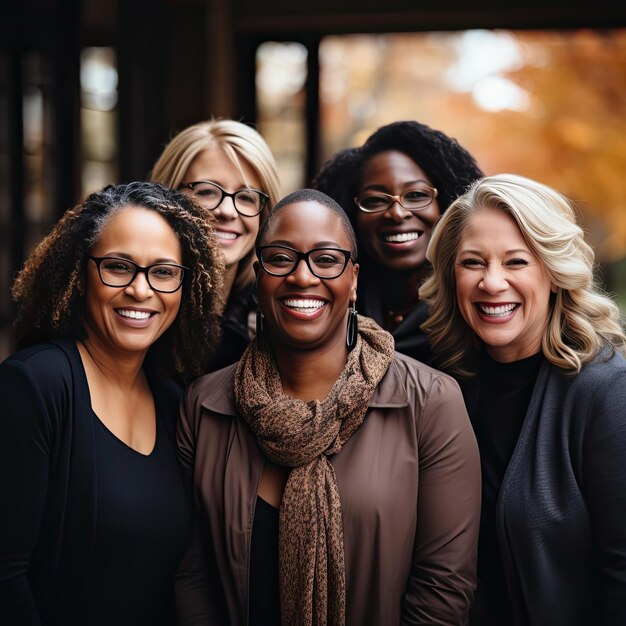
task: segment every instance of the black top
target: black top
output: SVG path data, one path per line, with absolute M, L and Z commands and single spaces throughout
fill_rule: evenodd
M 93 580 L 85 580 L 90 615 L 89 624 L 94 626 L 125 625 L 131 626 L 141 624 L 155 626 L 173 624 L 173 599 L 172 578 L 184 549 L 190 522 L 188 503 L 179 474 L 179 468 L 174 445 L 164 433 L 158 415 L 155 447 L 149 455 L 144 455 L 132 449 L 120 440 L 93 414 L 96 423 L 95 436 L 96 456 L 98 460 L 97 477 L 97 521 L 93 562 Z
M 479 588 L 471 622 L 483 626 L 500 626 L 514 622 L 502 559 L 497 539 L 496 520 L 496 507 L 501 485 L 520 433 L 540 367 L 544 359 L 542 353 L 511 363 L 501 363 L 491 359 L 486 353 L 481 357 L 479 377 L 481 384 L 471 416 L 481 455 L 482 481 L 482 506 L 478 558 Z
M 175 452 L 175 425 L 181 392 L 170 381 L 149 377 L 157 414 L 157 444 L 152 456 L 138 458 L 118 440 L 103 440 L 103 425 L 94 417 L 85 373 L 75 341 L 69 338 L 43 343 L 20 351 L 0 365 L 0 492 L 3 506 L 0 527 L 0 623 L 39 626 L 90 626 L 98 623 L 148 625 L 166 623 L 174 572 L 191 530 L 191 505 Z M 169 545 L 155 546 L 164 540 Z
M 257 496 L 251 541 L 249 601 L 249 626 L 280 626 L 279 569 L 279 510 Z
M 396 351 L 400 352 L 417 360 L 430 365 L 433 357 L 430 345 L 426 333 L 420 329 L 420 325 L 427 319 L 429 312 L 427 304 L 423 301 L 418 301 L 414 308 L 408 312 L 391 332 L 394 338 Z M 358 291 L 357 308 L 359 313 L 375 320 L 380 326 L 385 327 L 385 322 L 389 315 L 389 311 L 385 310 L 381 298 L 378 282 L 384 279 L 384 275 L 372 269 L 368 272 L 364 272 L 362 266 L 361 270 Z

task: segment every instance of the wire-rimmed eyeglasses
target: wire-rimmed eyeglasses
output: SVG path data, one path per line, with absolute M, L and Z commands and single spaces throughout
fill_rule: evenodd
M 359 209 L 367 213 L 374 213 L 388 210 L 395 202 L 399 203 L 403 208 L 409 211 L 419 211 L 429 206 L 437 196 L 438 192 L 435 188 L 427 186 L 421 186 L 421 187 L 408 190 L 399 195 L 394 195 L 376 191 L 368 191 L 354 198 L 354 200 Z
M 185 270 L 190 270 L 187 267 L 168 263 L 160 263 L 147 266 L 140 266 L 129 260 L 116 257 L 98 257 L 88 256 L 96 265 L 101 282 L 106 286 L 122 288 L 131 284 L 139 273 L 143 273 L 146 277 L 148 284 L 152 290 L 164 293 L 172 293 L 176 291 L 182 286 Z
M 253 217 L 259 214 L 263 209 L 269 199 L 268 195 L 260 190 L 249 188 L 240 189 L 232 193 L 228 192 L 218 184 L 212 181 L 204 181 L 186 182 L 180 183 L 179 188 L 183 190 L 189 189 L 199 203 L 208 210 L 214 210 L 218 208 L 226 197 L 232 198 L 235 209 L 239 214 L 245 217 Z
M 278 245 L 266 245 L 257 247 L 257 254 L 261 268 L 269 275 L 285 277 L 295 272 L 298 265 L 301 260 L 305 261 L 311 273 L 315 276 L 322 279 L 331 279 L 338 278 L 344 271 L 349 261 L 353 260 L 350 250 L 326 247 L 312 249 L 306 252 L 302 252 L 288 246 Z

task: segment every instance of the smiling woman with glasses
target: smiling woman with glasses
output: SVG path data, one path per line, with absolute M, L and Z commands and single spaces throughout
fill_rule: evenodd
M 113 287 L 125 287 L 130 285 L 135 279 L 139 273 L 144 275 L 151 289 L 163 293 L 172 293 L 178 290 L 183 285 L 184 271 L 190 269 L 180 265 L 159 263 L 143 267 L 129 260 L 115 257 L 98 257 L 88 256 L 90 260 L 94 261 L 98 269 L 99 277 L 103 284 Z
M 226 198 L 232 198 L 235 210 L 242 216 L 247 217 L 254 217 L 260 213 L 265 207 L 269 198 L 267 194 L 259 190 L 246 188 L 240 189 L 233 193 L 230 193 L 216 183 L 211 181 L 195 181 L 197 182 L 179 183 L 179 189 L 183 190 L 190 189 L 200 204 L 211 211 L 217 209 Z
M 476 445 L 458 387 L 451 378 L 394 351 L 393 337 L 370 319 L 356 315 L 358 269 L 356 240 L 351 224 L 340 206 L 320 191 L 299 190 L 279 202 L 262 225 L 256 242 L 259 333 L 238 364 L 199 378 L 188 390 L 182 405 L 178 436 L 180 459 L 193 485 L 200 520 L 196 538 L 177 575 L 178 626 L 202 624 L 377 626 L 465 624 L 473 592 L 480 489 L 479 464 Z
M 448 206 L 471 183 L 483 175 L 474 158 L 454 140 L 443 133 L 413 121 L 392 123 L 379 129 L 360 147 L 341 151 L 323 166 L 312 185 L 335 199 L 349 215 L 358 237 L 361 254 L 361 279 L 359 283 L 359 299 L 361 311 L 375 320 L 394 335 L 397 350 L 428 363 L 432 357 L 426 334 L 419 328 L 428 315 L 427 305 L 418 298 L 418 288 L 430 271 L 425 254 L 433 225 Z
M 288 246 L 278 245 L 258 246 L 257 251 L 260 265 L 265 272 L 274 276 L 287 276 L 293 273 L 301 260 L 305 261 L 311 273 L 318 278 L 329 279 L 337 278 L 342 275 L 349 261 L 353 260 L 351 251 L 335 248 L 314 248 L 305 253 Z
M 224 255 L 227 267 L 222 296 L 226 304 L 221 325 L 222 340 L 211 362 L 206 365 L 205 370 L 211 371 L 237 361 L 254 335 L 255 306 L 254 297 L 254 240 L 270 206 L 278 201 L 280 192 L 276 164 L 268 146 L 258 132 L 243 123 L 231 120 L 218 119 L 196 124 L 180 132 L 166 147 L 153 168 L 152 179 L 193 196 L 215 222 L 218 243 Z
M 18 307 L 13 337 L 20 350 L 0 365 L 2 412 L 0 423 L 0 493 L 5 513 L 0 519 L 0 618 L 2 624 L 162 626 L 173 624 L 173 578 L 191 534 L 192 506 L 177 459 L 174 433 L 181 391 L 174 380 L 186 381 L 200 374 L 217 342 L 223 264 L 213 230 L 203 210 L 187 195 L 153 183 L 134 183 L 104 188 L 67 213 L 33 252 L 12 287 Z

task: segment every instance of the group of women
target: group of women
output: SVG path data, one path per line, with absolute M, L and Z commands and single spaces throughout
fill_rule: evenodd
M 325 164 L 310 186 L 282 198 L 272 153 L 258 133 L 240 122 L 217 120 L 194 125 L 173 138 L 153 168 L 151 181 L 105 187 L 68 212 L 35 249 L 14 282 L 16 353 L 0 365 L 0 493 L 5 504 L 0 521 L 0 623 L 38 625 L 377 625 L 618 626 L 626 621 L 626 342 L 617 307 L 593 283 L 593 256 L 566 198 L 544 185 L 516 175 L 484 176 L 473 157 L 453 139 L 418 122 L 398 122 L 379 129 L 362 146 L 342 151 Z

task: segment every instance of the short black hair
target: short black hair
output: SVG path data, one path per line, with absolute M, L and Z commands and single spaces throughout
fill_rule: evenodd
M 270 226 L 272 221 L 285 206 L 302 202 L 314 202 L 329 209 L 338 216 L 340 220 L 345 233 L 349 240 L 351 253 L 353 261 L 356 261 L 358 252 L 355 231 L 346 213 L 338 203 L 327 194 L 315 189 L 305 188 L 292 192 L 280 200 L 271 210 L 266 220 L 261 223 L 255 243 L 255 250 L 261 245 L 262 240 Z

